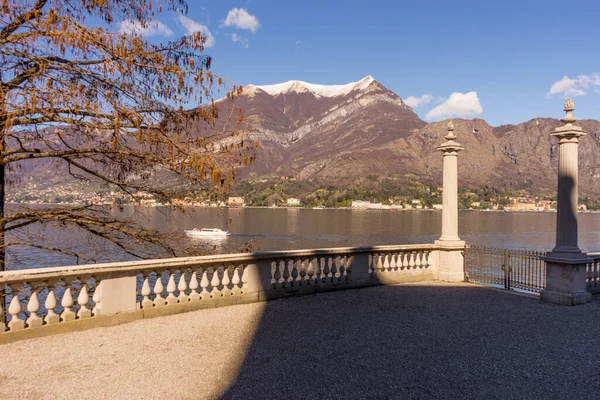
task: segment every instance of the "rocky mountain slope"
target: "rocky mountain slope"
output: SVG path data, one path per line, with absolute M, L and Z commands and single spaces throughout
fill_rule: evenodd
M 236 100 L 235 106 L 244 109 L 244 121 L 241 128 L 247 130 L 259 148 L 256 163 L 243 172 L 243 178 L 267 176 L 292 176 L 302 180 L 313 180 L 345 185 L 374 174 L 383 177 L 404 177 L 410 174 L 433 183 L 441 183 L 441 154 L 436 149 L 446 133 L 447 120 L 429 124 L 420 119 L 401 98 L 369 76 L 358 82 L 337 86 L 324 86 L 295 81 L 266 86 L 247 86 L 242 96 Z M 495 187 L 525 188 L 537 193 L 551 193 L 556 189 L 557 141 L 550 136 L 550 131 L 563 123 L 556 119 L 537 118 L 517 125 L 490 126 L 486 121 L 479 119 L 470 120 L 454 119 L 458 141 L 466 148 L 459 154 L 459 184 L 469 187 L 480 187 L 484 185 Z M 580 141 L 580 190 L 584 194 L 600 195 L 600 121 L 584 120 L 577 122 L 590 134 Z

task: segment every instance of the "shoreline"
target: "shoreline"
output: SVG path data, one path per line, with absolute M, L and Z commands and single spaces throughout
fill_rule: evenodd
M 206 208 L 215 209 L 242 209 L 246 208 L 251 209 L 287 209 L 310 210 L 340 210 L 363 211 L 390 211 L 413 212 L 440 212 L 443 210 L 429 209 L 419 209 L 389 208 L 367 209 L 362 209 L 347 207 L 339 207 L 335 208 L 329 207 L 321 207 L 323 208 L 311 207 L 281 206 L 276 207 L 264 206 L 212 206 L 190 205 L 178 205 L 176 207 Z M 471 212 L 524 213 L 556 213 L 556 210 L 546 210 L 542 211 L 536 210 L 481 210 L 459 209 L 458 212 Z M 81 206 L 84 204 L 76 203 L 7 203 L 7 205 L 26 206 Z M 148 208 L 175 207 L 172 205 L 139 205 L 125 204 L 121 205 L 107 204 L 98 204 L 99 206 L 118 207 L 139 207 Z M 591 214 L 600 213 L 600 211 L 579 211 L 578 214 Z

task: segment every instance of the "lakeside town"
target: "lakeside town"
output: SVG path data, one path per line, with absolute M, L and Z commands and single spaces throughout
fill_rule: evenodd
M 188 196 L 180 199 L 174 199 L 169 203 L 165 203 L 158 200 L 151 193 L 139 191 L 133 197 L 127 196 L 120 192 L 112 191 L 92 191 L 79 189 L 69 186 L 55 186 L 50 190 L 33 184 L 7 197 L 7 203 L 36 205 L 51 204 L 85 204 L 120 206 L 130 204 L 140 206 L 152 207 L 172 205 L 195 207 L 248 207 L 281 208 L 340 209 L 369 210 L 418 210 L 441 211 L 443 207 L 442 203 L 432 202 L 431 198 L 441 200 L 443 188 L 435 188 L 428 199 L 398 196 L 385 201 L 352 200 L 332 207 L 321 204 L 308 203 L 305 199 L 294 197 L 289 197 L 267 205 L 258 205 L 243 196 L 231 196 L 211 200 Z M 477 211 L 513 211 L 536 212 L 556 212 L 556 200 L 528 195 L 517 196 L 491 197 L 488 202 L 479 200 L 480 194 L 472 192 L 466 192 L 461 195 L 461 209 Z M 583 212 L 595 211 L 580 203 L 578 211 Z

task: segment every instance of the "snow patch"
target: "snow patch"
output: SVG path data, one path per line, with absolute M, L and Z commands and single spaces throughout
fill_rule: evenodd
M 365 89 L 374 82 L 374 78 L 370 75 L 357 82 L 354 82 L 343 85 L 323 85 L 313 84 L 301 81 L 294 80 L 283 83 L 271 85 L 261 85 L 257 86 L 253 85 L 249 85 L 244 89 L 244 93 L 253 94 L 258 89 L 264 91 L 273 96 L 293 92 L 300 93 L 311 92 L 320 97 L 336 97 L 348 94 L 356 90 L 360 91 Z

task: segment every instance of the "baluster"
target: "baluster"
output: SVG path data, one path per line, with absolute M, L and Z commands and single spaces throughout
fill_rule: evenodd
M 307 270 L 308 280 L 308 284 L 311 285 L 316 285 L 315 272 L 316 266 L 318 259 L 317 257 L 314 257 L 307 262 L 309 262 Z
M 307 271 L 309 262 L 310 262 L 308 258 L 306 259 L 300 259 L 299 264 L 299 277 L 300 275 L 299 282 L 299 286 L 304 286 L 308 284 L 306 276 L 307 276 Z
M 92 314 L 93 316 L 97 316 L 101 315 L 102 297 L 102 288 L 103 284 L 102 281 L 98 282 L 97 280 L 96 287 L 93 294 L 92 299 L 93 300 L 95 304 L 93 309 L 92 310 Z
M 412 269 L 414 269 L 415 265 L 414 257 L 414 253 L 412 251 L 410 254 L 409 264 L 409 268 Z
M 422 268 L 421 259 L 421 252 L 417 251 L 415 254 L 415 268 Z
M 88 308 L 89 296 L 87 288 L 87 283 L 85 282 L 85 278 L 82 278 L 82 283 L 79 295 L 78 294 L 77 303 L 80 305 L 80 309 L 77 311 L 76 318 L 79 319 L 91 318 L 91 310 Z
M 174 294 L 175 290 L 176 292 L 177 287 L 175 283 L 175 273 L 173 272 L 174 273 L 169 273 L 169 279 L 167 285 L 167 290 L 168 294 L 166 298 L 166 301 L 167 305 L 172 305 L 177 304 L 177 298 Z
M 25 329 L 25 321 L 21 320 L 18 315 L 22 311 L 21 306 L 19 299 L 19 291 L 15 289 L 16 284 L 6 285 L 11 288 L 12 299 L 9 305 L 8 312 L 11 316 L 11 319 L 8 324 L 9 331 L 17 331 Z
M 204 268 L 203 271 L 201 280 L 200 285 L 202 289 L 200 298 L 203 299 L 209 298 L 208 285 L 209 287 L 208 272 L 208 268 Z
M 162 296 L 162 292 L 164 291 L 164 287 L 162 281 L 162 273 L 156 272 L 156 281 L 154 287 L 154 291 L 155 295 L 154 304 L 157 307 L 165 306 L 167 304 L 165 300 Z
M 348 281 L 349 281 L 351 276 L 352 270 L 352 266 L 354 258 L 354 255 L 351 254 L 346 256 L 346 262 L 345 266 L 346 274 L 345 280 Z
M 429 251 L 424 251 L 423 253 L 423 257 L 422 261 L 423 265 L 425 268 L 429 268 L 430 267 L 429 262 L 429 258 L 431 254 L 431 252 Z
M 57 306 L 57 302 L 55 294 L 55 284 L 48 284 L 48 294 L 44 305 L 47 310 L 47 314 L 44 319 L 45 324 L 49 325 L 59 323 L 60 321 L 60 316 L 56 314 L 54 310 Z
M 5 320 L 6 322 L 6 317 L 4 314 L 4 308 L 5 290 L 4 288 L 0 288 L 0 333 L 2 333 L 6 331 L 6 327 Z
M 229 265 L 225 266 L 224 264 L 223 274 L 222 285 L 223 286 L 222 295 L 223 296 L 227 294 L 231 295 L 232 293 L 231 289 L 229 286 L 231 282 L 229 271 L 231 266 Z
M 346 265 L 348 261 L 348 259 L 346 255 L 341 255 L 340 258 L 339 275 L 338 282 L 344 282 L 347 278 L 345 274 L 346 269 Z
M 213 273 L 211 281 L 211 290 L 210 294 L 211 294 L 210 298 L 214 298 L 218 296 L 219 289 L 218 288 L 220 284 L 220 280 L 218 274 L 218 268 L 220 267 L 213 267 Z
M 390 265 L 390 271 L 397 271 L 398 267 L 397 265 L 397 261 L 398 253 L 390 253 L 390 260 L 391 258 Z
M 240 286 L 241 280 L 240 269 L 243 269 L 243 265 L 240 265 L 234 268 L 234 269 L 232 281 L 233 287 L 233 294 L 238 295 L 241 293 Z M 279 266 L 276 266 L 277 270 L 279 269 Z
M 76 314 L 70 309 L 74 304 L 72 294 L 72 290 L 71 283 L 65 282 L 65 291 L 61 301 L 61 305 L 65 308 L 61 314 L 61 322 L 66 322 L 75 320 Z
M 315 267 L 315 285 L 317 286 L 321 286 L 323 282 L 322 278 L 323 270 L 324 257 L 318 257 L 314 260 L 316 260 Z
M 297 265 L 299 264 L 297 263 L 302 261 L 300 260 L 294 259 L 296 260 L 292 260 L 292 270 L 291 275 L 292 279 L 291 284 L 292 287 L 296 287 L 299 286 L 299 283 L 297 279 L 299 274 Z
M 330 269 L 331 277 L 328 282 L 335 283 L 337 279 L 336 276 L 336 275 L 338 271 L 339 259 L 336 255 L 336 257 L 332 258 L 332 264 Z
M 187 283 L 185 277 L 185 273 L 182 269 L 180 272 L 180 279 L 178 283 L 177 288 L 179 291 L 178 302 L 180 303 L 184 303 L 189 301 L 189 297 L 185 292 L 187 288 Z
M 386 271 L 391 271 L 391 267 L 389 259 L 391 255 L 388 253 L 387 252 L 384 256 L 383 270 Z
M 329 275 L 331 271 L 331 267 L 333 262 L 333 257 L 331 256 L 326 256 L 323 271 L 323 276 L 322 280 L 323 284 L 328 284 L 330 280 Z
M 39 311 L 40 305 L 38 297 L 38 290 L 41 288 L 39 287 L 34 290 L 33 285 L 31 295 L 27 305 L 27 310 L 29 311 L 30 315 L 26 322 L 28 327 L 32 328 L 44 325 L 43 324 L 43 319 L 38 316 L 37 313 Z
M 383 263 L 382 258 L 383 260 L 383 255 L 380 253 L 376 254 L 377 260 L 376 268 L 377 272 L 383 272 L 384 270 Z
M 403 258 L 402 269 L 407 269 L 409 267 L 409 263 L 408 261 L 410 254 L 411 253 L 404 252 L 403 254 Z
M 281 260 L 276 260 L 274 263 L 275 265 L 273 273 L 273 279 L 274 281 L 272 285 L 273 289 L 281 289 L 282 285 L 280 281 L 281 277 L 280 267 L 282 262 Z
M 144 272 L 144 282 L 143 282 L 141 294 L 142 294 L 143 298 L 141 302 L 141 309 L 150 309 L 154 306 L 154 302 L 150 299 L 151 292 L 152 293 L 150 285 L 150 272 L 146 272 L 145 274 Z
M 243 266 L 243 272 L 241 277 L 242 285 L 242 291 L 239 293 L 243 294 L 246 288 L 247 288 L 249 276 L 248 278 L 248 270 L 247 266 Z
M 294 261 L 290 260 L 288 260 L 283 262 L 283 279 L 282 286 L 283 288 L 287 288 L 291 286 L 290 277 L 290 264 Z
M 199 286 L 199 284 L 196 271 L 195 270 L 192 274 L 190 281 L 189 287 L 191 292 L 189 297 L 190 301 L 195 301 L 200 300 L 200 295 L 197 290 Z

